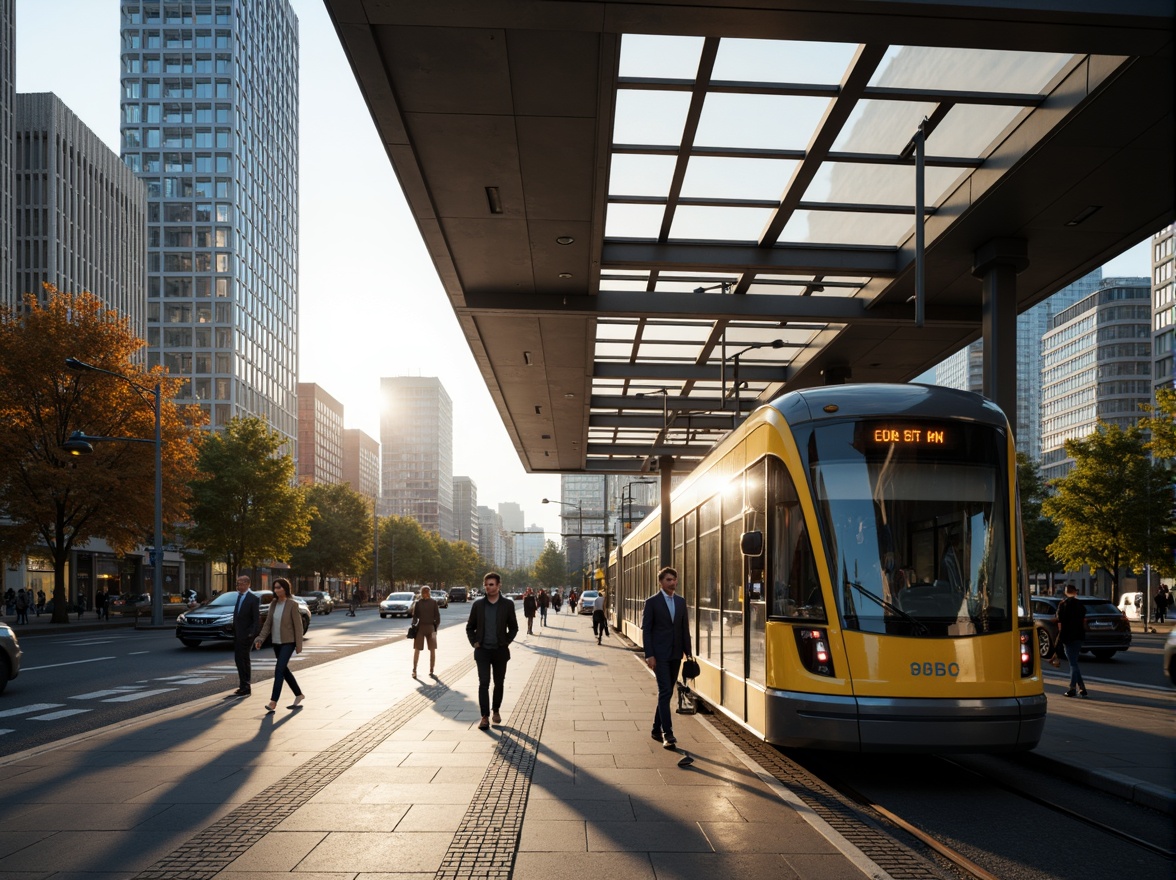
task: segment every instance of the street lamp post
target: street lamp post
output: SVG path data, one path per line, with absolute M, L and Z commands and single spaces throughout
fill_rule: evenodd
M 582 503 L 578 502 L 574 504 L 546 498 L 543 498 L 541 503 L 546 504 L 554 503 L 566 507 L 575 507 L 578 512 L 578 565 L 582 574 L 584 567 L 583 516 Z
M 735 405 L 734 410 L 732 428 L 738 427 L 741 415 L 739 365 L 741 355 L 751 350 L 768 347 L 776 349 L 783 348 L 785 343 L 782 339 L 776 339 L 769 342 L 758 343 L 748 346 L 731 356 L 733 361 L 733 379 L 734 387 L 733 392 Z
M 617 573 L 618 591 L 621 595 L 618 603 L 625 601 L 625 592 L 626 584 L 623 548 L 628 529 L 631 525 L 632 507 L 632 486 L 637 485 L 651 485 L 657 482 L 653 480 L 639 479 L 628 482 L 622 491 L 622 515 L 623 523 L 618 540 L 618 568 Z M 629 505 L 628 516 L 625 516 L 625 503 L 627 497 Z
M 101 373 L 121 379 L 140 392 L 153 395 L 154 413 L 154 439 L 88 436 L 79 431 L 73 432 L 63 448 L 75 455 L 87 454 L 93 451 L 92 443 L 105 441 L 128 442 L 154 442 L 155 491 L 154 504 L 154 533 L 152 605 L 151 622 L 153 626 L 161 626 L 163 622 L 163 518 L 162 514 L 163 480 L 161 416 L 161 382 L 156 382 L 153 387 L 141 385 L 129 377 L 70 357 L 64 362 L 68 368 L 76 371 Z

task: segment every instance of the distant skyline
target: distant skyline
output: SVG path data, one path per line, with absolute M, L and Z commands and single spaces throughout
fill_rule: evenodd
M 299 381 L 316 383 L 345 405 L 345 423 L 379 440 L 381 376 L 437 376 L 454 400 L 454 474 L 472 477 L 477 487 L 478 503 L 496 508 L 499 503 L 515 501 L 523 508 L 527 524 L 536 523 L 559 540 L 558 505 L 542 505 L 542 497 L 559 498 L 560 477 L 526 475 L 487 389 L 432 264 L 321 0 L 290 0 L 299 20 L 300 82 Z M 16 88 L 22 92 L 53 91 L 113 150 L 119 153 L 119 5 L 117 0 L 16 0 Z M 1145 240 L 1102 267 L 1105 276 L 1150 275 L 1149 245 Z

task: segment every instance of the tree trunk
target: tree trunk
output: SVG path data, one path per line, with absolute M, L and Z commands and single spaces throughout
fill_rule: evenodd
M 63 551 L 59 548 L 54 548 L 54 573 L 53 608 L 51 623 L 69 623 L 69 609 L 66 596 L 66 565 L 68 558 L 68 551 Z

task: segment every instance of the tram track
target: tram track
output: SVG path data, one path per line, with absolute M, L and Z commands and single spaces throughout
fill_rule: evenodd
M 1001 880 L 1074 876 L 1055 872 L 1053 849 L 1067 839 L 1089 841 L 1088 837 L 1071 832 L 1043 833 L 1040 848 L 1052 852 L 1035 864 L 1016 851 L 1017 841 L 1004 840 L 998 832 L 987 842 L 943 832 L 899 806 L 887 806 L 839 770 L 839 765 L 857 766 L 848 756 L 781 749 L 768 745 L 719 712 L 706 717 L 729 741 L 826 821 L 831 808 L 839 815 L 834 827 L 895 880 L 921 880 L 928 877 Z M 1062 824 L 1076 822 L 1088 829 L 1114 839 L 1138 853 L 1145 861 L 1167 866 L 1169 873 L 1176 854 L 1167 846 L 1156 843 L 1115 824 L 1060 803 L 1008 778 L 1024 771 L 1008 767 L 1008 773 L 991 772 L 990 767 L 973 765 L 971 756 L 925 756 L 919 759 L 919 768 L 928 779 L 959 780 L 966 775 L 971 799 L 988 804 L 995 795 L 975 796 L 974 788 L 995 789 L 1032 809 L 1026 810 L 1006 801 L 1001 809 L 1008 815 L 1024 815 L 1036 808 L 1048 811 Z M 1081 803 L 1091 810 L 1099 809 L 1092 801 L 1107 796 L 1072 782 L 1045 775 L 1046 785 L 1087 793 Z M 1028 833 L 1035 839 L 1050 823 L 1034 820 Z M 942 796 L 951 798 L 953 786 L 942 785 Z M 850 821 L 861 823 L 858 829 L 846 832 Z M 992 756 L 977 756 L 981 760 L 1000 761 Z M 1156 826 L 1163 828 L 1163 818 L 1156 816 Z M 937 763 L 943 768 L 937 772 L 931 765 Z M 1123 804 L 1124 809 L 1143 809 Z

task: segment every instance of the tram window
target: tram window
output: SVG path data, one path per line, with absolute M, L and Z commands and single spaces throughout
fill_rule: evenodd
M 699 510 L 698 567 L 698 582 L 697 586 L 699 642 L 698 652 L 701 657 L 720 661 L 721 607 L 721 533 L 720 496 L 715 496 L 703 504 Z
M 768 497 L 771 506 L 769 559 L 771 592 L 769 597 L 771 616 L 826 620 L 824 599 L 816 569 L 814 555 L 794 484 L 781 462 L 772 461 L 769 473 Z

